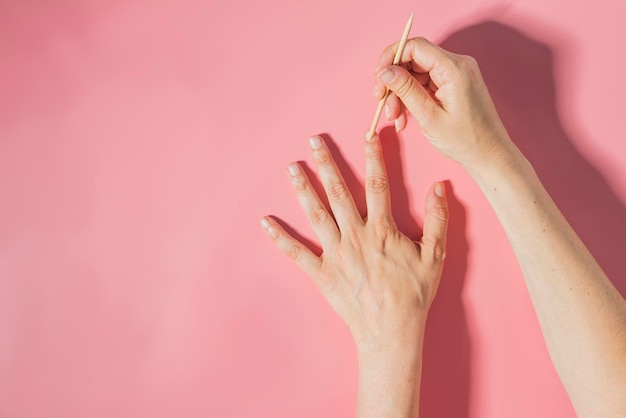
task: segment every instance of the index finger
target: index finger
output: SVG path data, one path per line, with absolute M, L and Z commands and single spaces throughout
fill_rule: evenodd
M 439 83 L 443 72 L 452 64 L 451 54 L 423 37 L 418 37 L 409 39 L 404 48 L 399 64 L 412 63 L 412 70 L 423 73 L 429 73 L 435 83 Z M 389 46 L 381 53 L 375 71 L 376 75 L 384 67 L 392 65 L 395 54 L 399 47 L 399 41 Z

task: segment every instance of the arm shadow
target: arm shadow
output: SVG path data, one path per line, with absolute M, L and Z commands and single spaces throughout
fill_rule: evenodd
M 557 40 L 550 46 L 550 40 L 538 41 L 529 37 L 519 30 L 495 21 L 488 20 L 462 29 L 451 34 L 441 43 L 442 47 L 453 52 L 471 55 L 477 60 L 500 115 L 512 138 L 533 166 L 553 199 L 622 295 L 626 295 L 626 279 L 624 272 L 623 256 L 626 252 L 626 208 L 599 170 L 590 163 L 575 146 L 568 132 L 574 133 L 578 139 L 582 137 L 577 126 L 565 126 L 559 116 L 556 98 L 557 87 L 553 67 L 555 52 L 562 54 L 567 52 L 559 49 Z

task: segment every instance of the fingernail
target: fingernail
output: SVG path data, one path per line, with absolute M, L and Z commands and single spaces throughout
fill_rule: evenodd
M 300 169 L 298 164 L 296 163 L 292 163 L 288 165 L 288 169 L 289 173 L 291 176 L 295 176 L 299 174 L 300 173 Z
M 445 187 L 442 182 L 437 182 L 435 185 L 435 194 L 439 197 L 444 197 L 445 195 Z
M 389 69 L 385 69 L 385 70 L 378 74 L 378 78 L 383 82 L 387 84 L 391 83 L 395 80 L 396 76 L 396 75 L 395 71 Z
M 314 136 L 309 138 L 309 144 L 311 148 L 315 150 L 320 148 L 322 146 L 322 142 L 320 138 L 316 136 Z
M 261 219 L 260 223 L 261 225 L 269 236 L 273 239 L 277 239 L 278 235 L 276 230 L 271 225 L 269 221 L 265 217 Z
M 384 105 L 386 106 L 384 107 L 387 119 L 388 121 L 392 120 L 390 118 L 390 110 L 388 105 Z
M 401 128 L 400 121 L 399 117 L 398 119 L 395 119 L 394 124 L 396 132 L 400 132 Z
M 374 99 L 380 100 L 384 95 L 385 91 L 385 87 L 380 84 L 376 84 L 373 90 L 372 95 Z

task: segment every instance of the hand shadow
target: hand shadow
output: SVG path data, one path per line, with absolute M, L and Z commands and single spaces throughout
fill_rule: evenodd
M 614 194 L 605 178 L 574 146 L 567 132 L 575 132 L 578 137 L 577 126 L 564 126 L 559 116 L 556 99 L 556 88 L 553 67 L 553 47 L 549 45 L 549 39 L 542 43 L 530 38 L 518 30 L 495 21 L 486 21 L 455 32 L 441 43 L 442 47 L 454 52 L 471 55 L 478 61 L 484 78 L 504 123 L 514 141 L 534 167 L 546 188 L 558 206 L 620 292 L 626 295 L 626 276 L 624 272 L 623 256 L 626 252 L 626 209 L 618 196 Z
M 450 182 L 445 182 L 450 214 L 447 242 L 446 259 L 439 289 L 429 313 L 424 344 L 423 367 L 420 402 L 420 411 L 422 416 L 460 418 L 469 416 L 469 409 L 471 366 L 470 362 L 471 346 L 462 294 L 467 271 L 467 262 L 469 247 L 466 235 L 466 210 L 455 197 Z

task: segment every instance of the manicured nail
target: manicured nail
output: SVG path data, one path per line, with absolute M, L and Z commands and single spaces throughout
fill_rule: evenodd
M 391 83 L 395 80 L 397 75 L 396 75 L 395 71 L 389 69 L 385 69 L 385 70 L 378 74 L 378 78 L 383 82 L 387 84 Z
M 277 231 L 276 231 L 274 227 L 272 227 L 269 221 L 265 217 L 260 220 L 261 225 L 269 236 L 273 239 L 277 239 L 278 237 Z
M 401 130 L 400 119 L 398 118 L 399 119 L 395 119 L 394 124 L 396 132 L 400 132 Z
M 309 144 L 311 148 L 315 150 L 320 148 L 322 146 L 322 142 L 320 138 L 316 136 L 314 136 L 309 138 Z
M 444 197 L 445 195 L 445 187 L 442 182 L 437 182 L 435 185 L 435 194 L 439 197 Z
M 384 96 L 385 92 L 385 87 L 380 84 L 376 84 L 372 93 L 372 95 L 374 99 L 379 100 Z
M 390 117 L 391 113 L 388 105 L 385 105 L 384 110 L 385 108 L 385 113 L 388 121 L 392 120 L 391 119 Z
M 292 163 L 288 165 L 288 171 L 291 176 L 295 176 L 299 174 L 300 173 L 300 169 L 298 164 L 296 163 Z

